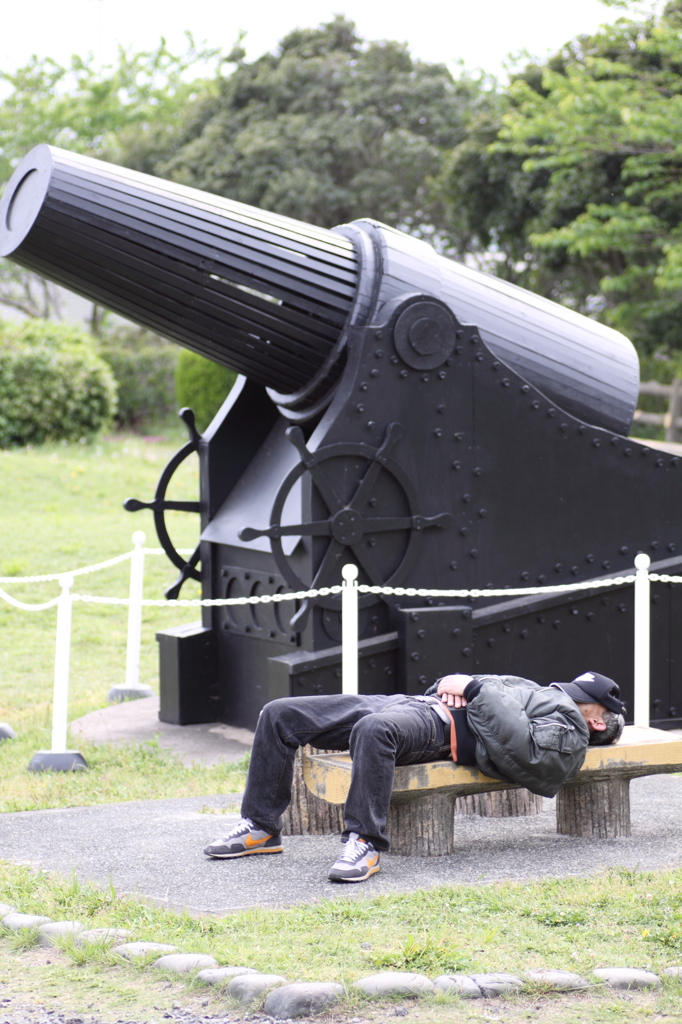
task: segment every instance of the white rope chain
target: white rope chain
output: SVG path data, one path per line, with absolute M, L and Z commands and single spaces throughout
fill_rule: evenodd
M 544 595 L 627 585 L 635 582 L 637 576 L 633 574 L 608 579 L 528 588 L 488 589 L 432 589 L 358 585 L 358 593 L 388 596 L 466 598 L 505 597 Z M 343 588 L 339 585 L 285 594 L 259 595 L 246 597 L 215 599 L 144 599 L 135 603 L 148 607 L 201 607 L 239 606 L 309 599 L 340 594 Z M 76 576 L 104 569 L 130 558 L 132 553 L 128 552 L 111 560 L 67 573 L 52 574 L 32 577 L 0 577 L 0 582 L 24 583 L 57 580 L 66 575 Z M 42 611 L 55 606 L 60 598 L 55 598 L 40 604 L 30 604 L 21 602 L 0 588 L 0 599 L 17 608 L 29 611 Z M 71 600 L 94 604 L 128 606 L 132 601 L 128 598 L 74 594 L 70 595 Z M 648 577 L 651 582 L 682 584 L 682 576 L 651 573 Z M 144 549 L 145 554 L 163 554 L 162 549 Z M 183 549 L 182 554 L 191 553 Z
M 73 570 L 67 570 L 57 573 L 21 577 L 15 576 L 0 577 L 0 583 L 39 583 L 59 580 L 64 575 L 78 576 L 96 572 L 113 566 L 130 559 L 134 552 L 130 551 L 103 562 Z M 143 548 L 143 554 L 148 555 L 160 555 L 166 553 L 161 549 Z M 192 554 L 194 549 L 178 549 L 178 554 Z

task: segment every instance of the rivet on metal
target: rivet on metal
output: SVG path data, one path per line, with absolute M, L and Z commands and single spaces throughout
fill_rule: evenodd
M 368 383 L 366 382 L 361 382 L 357 388 L 361 391 L 367 391 L 368 389 Z
M 595 618 L 595 613 L 593 612 L 588 612 L 585 617 L 586 617 L 586 620 L 591 621 Z
M 367 425 L 367 429 L 370 431 L 374 430 L 376 426 L 376 422 L 374 421 L 368 421 Z
M 520 638 L 525 639 L 527 639 L 529 635 L 529 631 L 526 629 L 520 631 Z
M 457 628 L 453 628 L 451 632 L 453 636 L 457 637 L 461 635 L 461 629 Z
M 372 548 L 376 546 L 376 539 L 372 538 L 369 538 L 367 542 L 368 546 L 372 547 Z
M 381 329 L 380 329 L 376 331 L 375 336 L 377 340 L 381 340 L 383 335 L 383 333 Z
M 463 436 L 465 436 L 463 432 L 455 432 L 453 436 L 455 440 L 460 441 L 465 437 Z
M 478 476 L 482 475 L 483 471 L 484 470 L 480 467 L 475 467 L 473 470 L 473 475 Z
M 552 408 L 551 408 L 547 410 L 547 415 L 550 419 L 556 416 L 556 409 Z
M 359 413 L 363 413 L 365 410 L 365 405 L 361 403 L 360 403 L 356 405 L 356 411 Z
M 414 612 L 412 612 L 410 616 L 411 621 L 418 621 L 419 617 L 418 613 Z
M 444 365 L 448 366 L 452 366 L 454 362 L 454 360 L 452 356 L 447 358 Z M 459 354 L 461 354 L 462 349 L 460 345 L 455 351 Z
M 511 632 L 511 628 L 513 628 L 509 625 L 505 625 L 502 627 L 503 631 L 503 632 L 507 634 Z
M 478 510 L 478 514 L 480 518 L 485 518 L 487 514 L 487 509 L 483 508 Z
M 620 442 L 620 438 L 616 437 L 612 437 L 611 440 L 611 444 L 614 446 L 618 446 L 619 442 Z
M 424 638 L 426 635 L 426 631 L 423 629 L 419 629 L 416 635 L 420 638 Z
M 401 378 L 406 378 L 408 375 L 408 371 L 404 369 L 402 370 L 401 370 L 399 375 L 400 375 Z
M 511 382 L 510 382 L 509 378 L 505 378 L 500 381 L 502 387 L 509 387 Z
M 546 577 L 543 573 L 538 576 L 538 583 L 542 584 L 546 581 Z
M 561 621 L 559 620 L 555 620 L 553 623 L 553 628 L 558 629 L 561 627 Z
M 383 358 L 384 353 L 382 349 L 379 349 L 375 350 L 374 355 L 376 359 L 379 359 Z
M 473 344 L 477 344 L 480 340 L 479 336 L 475 334 L 473 334 L 470 339 L 471 343 Z
M 457 339 L 461 339 L 463 335 L 463 331 L 460 329 L 459 328 L 456 332 L 456 335 L 455 335 Z
M 570 612 L 573 615 L 578 615 L 579 613 L 579 609 L 576 607 L 571 607 Z
M 524 384 L 520 389 L 521 393 L 526 394 L 530 390 L 530 386 L 526 384 Z
M 554 567 L 555 572 L 560 573 L 563 571 L 563 564 L 561 563 L 556 563 Z
M 437 428 L 433 430 L 433 435 L 438 438 L 442 436 L 443 435 L 443 431 L 441 428 Z
M 676 456 L 670 459 L 670 464 L 673 468 L 677 466 L 679 462 L 679 458 Z
M 587 428 L 586 426 L 581 424 L 578 428 L 577 433 L 578 431 L 578 434 L 582 435 L 586 432 Z
M 378 369 L 374 368 L 370 371 L 370 375 L 374 378 L 378 377 L 379 373 Z
M 523 581 L 528 580 L 530 576 L 529 572 L 525 571 L 524 571 L 520 573 L 520 577 Z
M 538 615 L 536 621 L 540 624 L 544 624 L 546 620 L 545 616 L 541 615 Z
M 623 613 L 627 611 L 627 606 L 624 604 L 620 604 L 618 607 L 619 612 Z
M 412 652 L 410 655 L 411 660 L 416 661 L 418 661 L 420 656 L 418 652 Z
M 440 404 L 436 407 L 436 411 L 440 414 L 444 414 L 446 410 L 446 405 L 444 404 Z
M 423 374 L 421 378 L 422 382 L 429 382 L 430 378 L 429 374 Z
M 673 541 L 667 545 L 667 550 L 671 552 L 671 553 L 675 551 L 676 549 L 676 545 Z
M 220 572 L 221 577 L 227 577 L 229 572 L 227 568 L 223 567 Z
M 531 403 L 531 408 L 535 410 L 539 409 L 540 405 L 539 401 L 536 400 Z
M 465 537 L 468 535 L 469 531 L 468 527 L 461 527 L 459 533 L 460 531 L 460 535 Z
M 453 571 L 457 570 L 458 568 L 458 563 L 455 561 L 451 561 L 449 565 L 449 568 Z
M 578 566 L 573 566 L 571 569 L 571 573 L 574 575 L 578 575 L 579 574 L 579 570 Z
M 664 464 L 664 459 L 659 457 L 655 461 L 655 466 L 661 468 Z
M 650 449 L 646 448 L 641 449 L 641 453 L 642 457 L 647 457 L 650 453 Z
M 650 545 L 651 549 L 653 550 L 657 550 L 660 546 L 660 542 L 658 541 L 652 541 Z
M 457 355 L 461 355 L 463 349 L 461 345 L 457 345 L 454 350 Z M 451 365 L 451 364 L 450 360 L 446 360 L 446 365 Z
M 465 503 L 469 503 L 471 500 L 471 495 L 467 494 L 463 494 L 465 495 L 462 495 L 462 501 Z
M 494 371 L 498 371 L 499 370 L 501 365 L 498 361 L 492 363 L 492 367 L 491 367 Z
M 586 562 L 590 563 L 590 564 L 594 562 L 596 557 L 592 554 L 588 554 L 586 557 Z
M 471 558 L 475 558 L 477 557 L 479 553 L 477 549 L 471 549 L 469 553 Z
M 604 570 L 609 571 L 611 567 L 611 565 L 610 561 L 606 560 L 602 562 L 602 567 Z
M 489 640 L 488 638 L 487 645 L 491 648 L 495 646 L 495 639 L 491 638 Z
M 373 497 L 369 499 L 368 504 L 372 507 L 376 507 L 378 503 L 378 499 L 375 497 Z
M 597 448 L 601 446 L 601 441 L 597 438 L 596 438 L 592 440 L 592 445 Z
M 394 355 L 390 357 L 390 362 L 394 365 L 398 364 L 399 360 L 397 356 Z
M 566 423 L 561 423 L 559 426 L 559 430 L 565 433 L 568 429 L 568 424 Z
M 461 467 L 461 462 L 457 461 L 453 461 L 452 464 L 452 468 L 456 469 L 454 470 L 459 470 Z
M 447 373 L 446 375 L 446 371 L 439 371 L 438 376 L 439 379 L 442 380 L 446 379 Z
M 623 453 L 626 457 L 630 457 L 632 454 L 632 449 L 630 448 L 625 448 Z
M 249 580 L 251 577 L 251 573 L 249 572 L 244 572 L 243 576 L 244 580 Z
M 472 653 L 471 649 L 467 647 L 462 650 L 462 655 L 465 657 L 469 657 Z

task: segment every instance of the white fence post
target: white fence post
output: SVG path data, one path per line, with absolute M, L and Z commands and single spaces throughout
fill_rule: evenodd
M 637 571 L 634 587 L 634 726 L 649 727 L 650 701 L 650 588 L 649 573 L 650 559 L 648 555 L 641 553 L 635 557 L 634 564 Z
M 52 742 L 50 751 L 40 751 L 35 754 L 28 767 L 34 771 L 53 770 L 64 771 L 87 768 L 87 763 L 79 752 L 67 749 L 68 710 L 72 609 L 71 589 L 75 578 L 69 573 L 60 576 L 59 583 L 61 590 L 57 605 L 57 622 L 55 652 L 52 728 Z
M 345 564 L 342 569 L 342 664 L 342 694 L 358 694 L 358 568 L 353 564 Z
M 146 538 L 144 531 L 135 531 L 132 536 L 133 548 L 130 561 L 130 581 L 125 683 L 111 688 L 108 694 L 108 700 L 113 702 L 152 696 L 153 692 L 151 687 L 139 683 L 144 576 L 144 545 Z

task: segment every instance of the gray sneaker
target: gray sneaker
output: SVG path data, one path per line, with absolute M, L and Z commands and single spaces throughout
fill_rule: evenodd
M 255 828 L 254 823 L 247 818 L 243 818 L 227 835 L 218 839 L 206 846 L 203 852 L 207 857 L 225 859 L 246 856 L 254 854 L 279 853 L 283 852 L 281 833 L 272 834 Z
M 379 862 L 380 854 L 369 841 L 362 839 L 355 833 L 351 832 L 344 846 L 343 851 L 330 870 L 328 876 L 329 880 L 337 882 L 362 882 L 380 870 Z

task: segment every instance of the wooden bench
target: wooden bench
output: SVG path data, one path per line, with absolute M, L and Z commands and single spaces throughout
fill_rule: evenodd
M 629 781 L 633 778 L 646 775 L 682 771 L 682 739 L 661 730 L 631 726 L 626 727 L 620 741 L 613 745 L 589 747 L 584 764 L 577 776 L 559 791 L 557 798 L 557 831 L 564 834 L 588 837 L 610 838 L 630 835 Z M 452 853 L 455 848 L 454 801 L 458 796 L 518 788 L 485 776 L 475 768 L 454 765 L 450 760 L 396 767 L 388 825 L 392 852 L 402 855 L 435 856 Z M 303 760 L 303 777 L 310 792 L 331 805 L 344 804 L 350 785 L 352 762 L 348 753 L 307 754 Z

